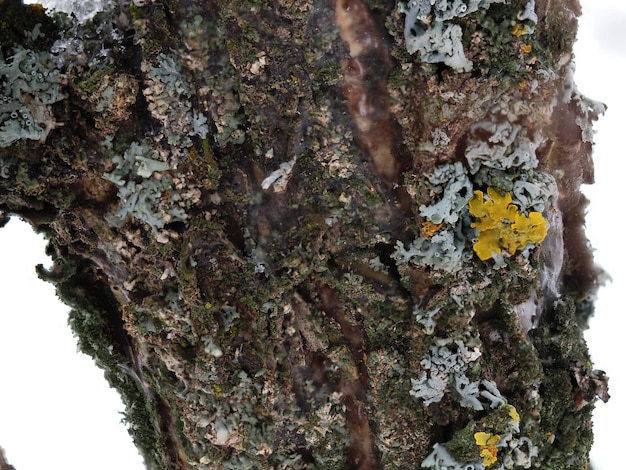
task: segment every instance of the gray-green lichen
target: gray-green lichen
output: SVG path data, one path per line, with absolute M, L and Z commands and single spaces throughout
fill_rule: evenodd
M 24 139 L 37 140 L 44 143 L 49 133 L 56 127 L 60 125 L 55 119 L 50 106 L 67 97 L 62 91 L 64 78 L 60 71 L 54 68 L 54 60 L 50 53 L 44 52 L 37 52 L 17 46 L 13 49 L 11 57 L 4 59 L 0 56 L 0 147 L 8 147 L 18 140 Z M 30 33 L 35 37 L 41 34 L 38 26 Z
M 121 227 L 132 217 L 147 224 L 155 231 L 170 223 L 179 222 L 185 222 L 187 215 L 184 210 L 199 200 L 199 192 L 187 192 L 175 187 L 175 180 L 169 173 L 171 163 L 163 160 L 151 147 L 151 142 L 145 141 L 141 143 L 133 142 L 123 155 L 116 155 L 113 159 L 114 169 L 109 173 L 105 173 L 103 177 L 117 185 L 120 202 L 117 208 L 106 218 L 112 226 Z M 170 196 L 163 197 L 166 192 L 170 192 Z
M 399 10 L 406 15 L 405 19 L 404 36 L 407 51 L 411 54 L 419 51 L 421 58 L 424 62 L 433 63 L 442 62 L 459 72 L 469 72 L 472 68 L 472 62 L 467 59 L 463 50 L 462 37 L 462 28 L 449 20 L 460 18 L 475 12 L 480 8 L 488 9 L 491 3 L 501 3 L 503 0 L 472 0 L 468 2 L 461 0 L 449 1 L 411 0 L 405 4 L 399 3 Z

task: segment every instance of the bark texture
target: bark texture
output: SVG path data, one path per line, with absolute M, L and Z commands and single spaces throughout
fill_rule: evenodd
M 40 275 L 56 284 L 60 297 L 73 308 L 69 320 L 83 350 L 94 357 L 126 401 L 129 430 L 151 469 L 278 469 L 537 468 L 546 469 L 585 468 L 592 439 L 591 412 L 596 397 L 607 399 L 605 376 L 593 368 L 581 331 L 591 313 L 598 276 L 583 229 L 586 202 L 578 187 L 593 182 L 591 123 L 604 108 L 577 93 L 572 78 L 572 48 L 580 9 L 577 0 L 449 1 L 429 5 L 423 17 L 415 13 L 419 1 L 404 6 L 386 0 L 212 0 L 122 1 L 84 25 L 58 14 L 52 21 L 41 8 L 4 0 L 0 9 L 1 41 L 0 210 L 21 216 L 49 238 L 54 267 Z M 491 232 L 468 210 L 470 199 L 485 209 Z M 407 52 L 407 41 L 426 35 L 429 51 Z M 523 230 L 513 220 L 526 221 L 534 211 L 543 222 Z M 512 194 L 502 218 L 489 205 Z M 528 243 L 543 225 L 548 230 L 541 242 Z M 494 247 L 479 257 L 481 243 Z

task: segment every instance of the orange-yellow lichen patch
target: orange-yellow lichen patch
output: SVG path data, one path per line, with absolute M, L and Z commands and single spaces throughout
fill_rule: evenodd
M 477 240 L 473 245 L 473 249 L 481 260 L 486 260 L 492 258 L 494 253 L 500 254 L 503 247 L 511 254 L 531 243 L 535 244 L 541 242 L 547 234 L 547 222 L 539 212 L 531 212 L 527 215 L 519 212 L 517 206 L 513 204 L 510 193 L 503 193 L 499 189 L 490 187 L 487 191 L 488 199 L 484 199 L 483 191 L 475 191 L 473 196 L 468 203 L 470 213 L 477 219 L 472 225 L 480 231 Z
M 476 432 L 474 436 L 476 444 L 480 447 L 480 455 L 483 459 L 483 464 L 488 467 L 497 461 L 497 454 L 498 450 L 496 446 L 500 440 L 500 436 L 490 433 L 480 432 Z
M 422 224 L 421 229 L 421 233 L 424 238 L 429 238 L 433 236 L 443 225 L 443 222 L 438 224 L 433 223 L 432 221 L 427 220 Z
M 525 34 L 530 34 L 531 30 L 527 25 L 523 25 L 518 23 L 516 23 L 512 26 L 511 31 L 511 33 L 515 36 L 519 37 Z
M 520 422 L 520 416 L 516 409 L 513 405 L 507 404 L 503 406 L 505 406 L 509 413 L 510 421 L 511 424 L 516 424 Z

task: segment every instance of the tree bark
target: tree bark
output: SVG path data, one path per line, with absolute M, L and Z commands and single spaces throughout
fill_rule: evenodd
M 608 399 L 605 375 L 593 368 L 582 334 L 600 277 L 583 230 L 586 201 L 578 187 L 593 182 L 591 123 L 605 107 L 578 94 L 573 83 L 572 50 L 580 8 L 576 0 L 453 1 L 397 3 L 380 0 L 121 1 L 83 25 L 59 13 L 52 19 L 39 7 L 3 0 L 1 37 L 0 211 L 21 216 L 47 236 L 55 267 L 39 274 L 57 285 L 59 295 L 72 309 L 69 320 L 83 351 L 92 355 L 125 400 L 128 428 L 151 469 L 317 468 L 321 469 L 492 468 L 586 468 L 592 438 L 591 413 L 596 398 Z

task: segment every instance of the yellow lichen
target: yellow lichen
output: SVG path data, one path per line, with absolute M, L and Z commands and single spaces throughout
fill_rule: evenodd
M 497 454 L 498 450 L 496 446 L 500 440 L 500 436 L 490 433 L 480 432 L 476 432 L 474 436 L 476 444 L 480 447 L 480 455 L 483 459 L 483 464 L 488 467 L 497 461 Z
M 507 409 L 509 413 L 510 421 L 511 424 L 515 424 L 520 422 L 520 416 L 516 409 L 513 405 L 507 404 L 505 405 L 504 405 Z
M 443 222 L 438 224 L 436 224 L 431 221 L 427 220 L 422 224 L 421 231 L 422 235 L 426 238 L 430 238 L 443 226 Z
M 522 25 L 518 23 L 514 23 L 511 29 L 511 32 L 514 36 L 519 37 L 523 35 L 531 33 L 532 31 L 530 27 L 526 25 Z
M 527 215 L 519 212 L 517 206 L 513 204 L 510 193 L 503 193 L 499 189 L 490 187 L 487 191 L 488 199 L 485 201 L 483 191 L 475 191 L 473 196 L 468 203 L 470 212 L 477 220 L 471 225 L 479 230 L 477 241 L 473 244 L 473 249 L 482 261 L 492 258 L 494 253 L 500 254 L 503 247 L 511 254 L 531 243 L 535 244 L 541 242 L 547 234 L 547 222 L 539 212 L 531 212 Z

